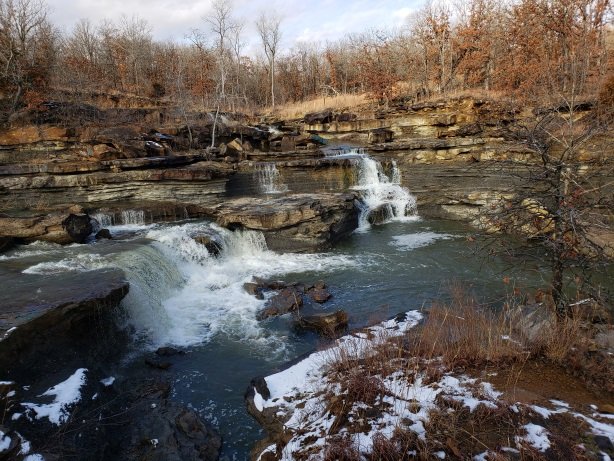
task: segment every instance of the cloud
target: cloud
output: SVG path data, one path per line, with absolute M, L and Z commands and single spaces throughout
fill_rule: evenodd
M 381 29 L 396 27 L 403 23 L 408 14 L 423 4 L 425 0 L 404 1 L 400 0 L 310 0 L 234 0 L 234 15 L 246 22 L 245 35 L 250 47 L 258 46 L 258 39 L 253 23 L 262 12 L 279 16 L 282 20 L 283 48 L 290 48 L 298 43 L 324 42 L 340 38 L 346 34 L 359 32 L 374 28 Z M 50 7 L 50 18 L 61 30 L 70 31 L 79 19 L 86 18 L 96 25 L 103 19 L 118 21 L 123 14 L 128 17 L 137 16 L 145 20 L 150 24 L 154 37 L 159 40 L 181 40 L 194 28 L 206 28 L 202 18 L 211 12 L 211 0 L 95 0 L 47 0 Z

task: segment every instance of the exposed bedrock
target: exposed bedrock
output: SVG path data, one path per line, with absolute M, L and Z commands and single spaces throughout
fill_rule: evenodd
M 359 211 L 356 204 L 358 199 L 356 193 L 330 194 L 299 194 L 271 199 L 246 197 L 229 200 L 208 210 L 215 218 L 218 224 L 231 230 L 242 229 L 256 230 L 264 233 L 269 248 L 276 251 L 310 251 L 328 247 L 357 228 Z
M 61 244 L 78 243 L 84 243 L 96 228 L 97 223 L 77 204 L 64 210 L 47 213 L 41 213 L 28 216 L 12 216 L 0 215 L 0 236 L 5 242 L 16 241 L 30 242 L 40 240 Z M 5 249 L 10 249 L 10 246 L 5 246 Z
M 0 299 L 0 367 L 3 379 L 14 379 L 35 369 L 39 372 L 50 371 L 63 367 L 73 358 L 86 354 L 93 357 L 110 353 L 115 340 L 102 333 L 104 326 L 110 327 L 108 331 L 115 331 L 114 320 L 120 301 L 128 292 L 129 286 L 122 271 L 105 269 L 94 271 L 44 275 L 26 274 L 16 271 L 13 276 L 20 279 L 20 284 L 4 286 Z M 31 286 L 33 290 L 23 290 L 24 283 Z M 12 274 L 4 274 L 9 279 Z

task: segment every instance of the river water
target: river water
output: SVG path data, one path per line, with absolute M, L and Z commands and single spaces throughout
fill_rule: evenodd
M 323 279 L 334 297 L 324 305 L 305 304 L 304 313 L 345 309 L 350 316 L 350 328 L 360 327 L 408 310 L 426 308 L 433 299 L 446 299 L 448 285 L 455 281 L 479 297 L 502 300 L 512 285 L 503 282 L 503 271 L 514 265 L 512 261 L 477 257 L 468 238 L 473 230 L 458 222 L 420 218 L 413 196 L 401 184 L 401 179 L 394 167 L 386 174 L 379 163 L 359 153 L 350 152 L 357 157 L 358 181 L 355 187 L 365 198 L 366 207 L 361 216 L 359 229 L 330 251 L 313 254 L 278 254 L 268 250 L 262 233 L 247 231 L 229 231 L 206 221 L 186 221 L 162 224 L 147 224 L 140 210 L 127 210 L 120 218 L 97 216 L 114 234 L 114 240 L 62 247 L 54 244 L 37 243 L 19 248 L 0 257 L 0 283 L 6 287 L 4 294 L 14 300 L 42 296 L 59 285 L 75 284 L 74 289 L 79 289 L 77 273 L 110 267 L 123 269 L 130 283 L 130 292 L 123 302 L 125 316 L 117 320 L 134 331 L 134 347 L 116 374 L 130 376 L 132 366 L 142 363 L 142 355 L 162 345 L 183 347 L 187 354 L 173 358 L 173 365 L 166 375 L 173 383 L 173 398 L 190 406 L 219 428 L 224 438 L 223 454 L 230 459 L 245 460 L 252 446 L 262 435 L 260 429 L 244 409 L 243 394 L 252 377 L 268 375 L 287 362 L 321 345 L 322 340 L 312 334 L 299 333 L 293 329 L 291 315 L 261 322 L 255 321 L 256 314 L 266 303 L 246 293 L 242 286 L 254 276 L 308 283 Z M 529 288 L 539 271 L 526 267 L 505 274 L 518 286 Z M 366 218 L 368 211 L 381 206 L 390 207 L 389 223 L 372 227 Z M 193 240 L 194 235 L 208 235 L 223 248 L 219 257 L 209 255 L 206 248 Z M 267 165 L 265 174 L 259 172 L 264 181 L 272 181 L 278 193 L 286 187 Z

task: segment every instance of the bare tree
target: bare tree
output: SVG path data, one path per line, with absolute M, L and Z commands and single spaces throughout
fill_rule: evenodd
M 217 62 L 219 74 L 218 94 L 214 119 L 211 136 L 212 140 L 211 147 L 215 146 L 215 137 L 217 122 L 219 116 L 220 106 L 226 102 L 227 55 L 227 45 L 228 37 L 233 26 L 232 17 L 232 4 L 231 0 L 215 0 L 212 5 L 213 10 L 211 14 L 204 18 L 209 25 L 211 31 L 215 37 L 215 47 L 217 55 Z
M 271 96 L 271 103 L 272 107 L 275 107 L 275 61 L 281 39 L 281 33 L 280 28 L 281 18 L 268 16 L 263 12 L 256 23 L 256 24 L 269 65 Z
M 511 234 L 523 235 L 543 248 L 544 254 L 535 255 L 534 251 L 526 252 L 548 262 L 552 300 L 558 316 L 562 318 L 571 315 L 569 293 L 571 287 L 596 298 L 602 288 L 590 282 L 595 269 L 607 260 L 606 255 L 614 250 L 607 241 L 612 232 L 614 199 L 612 188 L 613 166 L 606 139 L 599 137 L 609 129 L 614 115 L 611 107 L 591 109 L 592 103 L 579 103 L 572 98 L 555 107 L 543 111 L 536 121 L 527 120 L 509 128 L 509 133 L 532 152 L 524 171 L 516 165 L 503 165 L 502 174 L 515 177 L 518 185 L 515 197 L 505 199 L 485 220 L 490 230 L 501 230 Z M 590 156 L 586 148 L 589 143 L 593 145 Z M 601 144 L 601 150 L 595 148 Z
M 21 103 L 25 92 L 30 89 L 45 76 L 41 75 L 49 71 L 50 63 L 40 62 L 47 56 L 41 55 L 41 51 L 50 46 L 53 35 L 51 28 L 47 20 L 47 6 L 42 0 L 0 0 L 0 89 L 4 89 L 11 95 L 10 112 L 14 111 Z

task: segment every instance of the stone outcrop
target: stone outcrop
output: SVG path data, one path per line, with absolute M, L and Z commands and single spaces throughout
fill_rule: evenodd
M 0 367 L 4 372 L 4 378 L 11 378 L 14 370 L 27 363 L 33 355 L 56 348 L 69 341 L 87 342 L 91 339 L 84 325 L 88 323 L 95 324 L 101 316 L 114 310 L 122 299 L 128 292 L 129 286 L 122 271 L 116 270 L 98 270 L 86 272 L 55 275 L 24 275 L 31 279 L 30 284 L 41 289 L 26 293 L 11 286 L 4 287 L 3 300 L 0 304 Z M 50 368 L 57 360 L 49 355 L 46 359 Z
M 13 239 L 25 242 L 39 240 L 62 244 L 77 243 L 84 243 L 95 229 L 95 222 L 80 206 L 76 205 L 62 211 L 28 217 L 16 217 L 0 216 L 0 237 L 6 239 Z
M 265 308 L 258 313 L 256 318 L 261 321 L 271 317 L 274 317 L 286 314 L 286 313 L 298 311 L 303 305 L 302 293 L 295 287 L 284 288 L 268 300 Z
M 229 229 L 245 229 L 263 231 L 269 248 L 275 251 L 306 251 L 326 248 L 354 230 L 358 224 L 358 210 L 356 206 L 357 196 L 353 194 L 298 194 L 269 200 L 258 198 L 242 198 L 230 200 L 207 210 L 214 217 L 218 224 Z
M 308 330 L 313 331 L 325 337 L 334 337 L 347 328 L 349 319 L 348 315 L 344 310 L 339 310 L 332 313 L 320 313 L 312 315 L 298 317 L 295 323 L 295 327 L 302 330 Z

